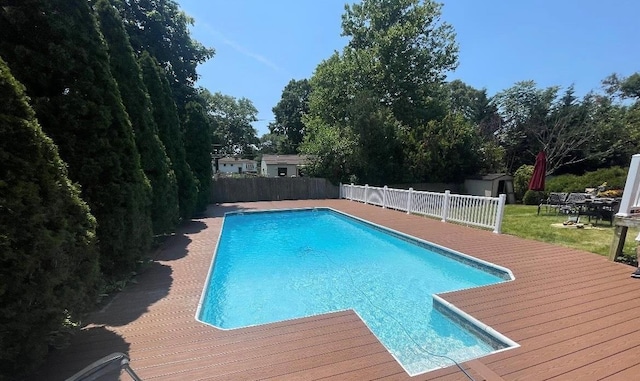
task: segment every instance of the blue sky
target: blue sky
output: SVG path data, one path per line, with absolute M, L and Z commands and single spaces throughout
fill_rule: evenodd
M 449 75 L 448 79 L 459 79 L 476 88 L 486 88 L 490 96 L 522 80 L 535 80 L 539 86 L 567 85 L 575 84 L 578 95 L 599 88 L 601 80 L 613 72 L 626 76 L 640 70 L 640 2 L 636 0 L 524 0 L 444 0 L 442 20 L 454 26 L 460 48 L 458 69 Z M 273 119 L 272 108 L 279 100 L 284 86 L 292 79 L 310 78 L 319 63 L 344 46 L 347 40 L 340 36 L 340 26 L 345 0 L 176 0 L 182 9 L 196 20 L 191 36 L 205 45 L 216 49 L 215 57 L 198 67 L 199 85 L 212 91 L 250 99 L 259 111 L 259 121 L 254 124 L 260 136 L 268 131 L 266 125 Z

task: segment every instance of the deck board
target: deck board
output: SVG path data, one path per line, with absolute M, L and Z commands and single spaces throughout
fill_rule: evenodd
M 444 299 L 519 343 L 521 347 L 469 361 L 460 365 L 476 380 L 635 380 L 640 371 L 637 358 L 640 348 L 640 280 L 629 278 L 632 268 L 607 261 L 604 257 L 578 250 L 462 226 L 345 200 L 308 200 L 227 204 L 209 207 L 207 216 L 187 223 L 160 248 L 152 265 L 129 286 L 100 310 L 90 315 L 85 326 L 66 349 L 54 351 L 31 379 L 62 380 L 104 355 L 117 351 L 128 353 L 134 370 L 145 380 L 436 380 L 443 381 L 468 379 L 455 365 L 410 378 L 353 311 L 342 311 L 305 318 L 229 331 L 220 330 L 195 320 L 196 310 L 226 211 L 281 209 L 295 207 L 330 207 L 372 222 L 509 268 L 516 275 L 514 281 L 478 288 L 441 294 Z

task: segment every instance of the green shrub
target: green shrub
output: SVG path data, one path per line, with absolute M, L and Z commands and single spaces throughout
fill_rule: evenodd
M 550 192 L 583 192 L 585 188 L 580 181 L 580 177 L 572 174 L 567 174 L 554 177 L 549 177 L 546 182 L 545 189 Z
M 80 192 L 67 176 L 66 164 L 61 160 L 56 146 L 44 133 L 37 121 L 20 84 L 13 78 L 4 61 L 0 60 L 0 169 L 0 379 L 20 379 L 21 374 L 43 362 L 48 350 L 48 344 L 54 333 L 62 331 L 70 317 L 76 317 L 95 302 L 98 278 L 98 254 L 96 246 L 96 223 L 86 203 L 80 199 Z
M 514 192 L 517 200 L 522 200 L 524 196 L 528 189 L 528 185 L 531 178 L 533 174 L 534 166 L 530 165 L 523 165 L 519 168 L 518 168 L 514 174 Z
M 615 166 L 617 167 L 606 168 L 591 172 L 588 172 L 583 175 L 584 183 L 589 184 L 585 187 L 596 187 L 606 182 L 607 184 L 607 189 L 623 189 L 625 184 L 628 170 L 628 168 L 622 168 Z
M 553 192 L 584 192 L 586 188 L 595 188 L 606 182 L 607 184 L 607 189 L 623 189 L 625 184 L 628 168 L 612 167 L 596 170 L 598 171 L 588 172 L 581 176 L 574 175 L 570 174 L 557 176 L 549 179 L 546 184 L 546 191 Z
M 523 203 L 526 205 L 538 205 L 544 197 L 544 192 L 540 191 L 527 190 L 524 195 L 523 198 Z

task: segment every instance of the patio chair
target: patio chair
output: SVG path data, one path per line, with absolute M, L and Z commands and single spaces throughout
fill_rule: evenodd
M 125 353 L 115 352 L 100 359 L 89 365 L 66 380 L 67 381 L 93 381 L 102 378 L 103 376 L 112 375 L 117 379 L 123 369 L 134 381 L 142 381 L 129 365 L 130 359 Z
M 546 207 L 546 212 L 548 212 L 550 208 L 556 209 L 556 215 L 564 205 L 568 194 L 564 192 L 551 192 L 547 198 L 541 201 L 541 202 L 538 206 L 537 213 L 540 214 L 541 207 L 544 206 Z
M 586 193 L 570 193 L 566 198 L 563 205 L 560 207 L 560 211 L 566 214 L 579 214 L 581 205 L 584 205 L 585 201 L 588 196 Z

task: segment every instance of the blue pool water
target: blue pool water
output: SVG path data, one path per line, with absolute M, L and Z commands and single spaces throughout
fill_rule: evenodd
M 388 234 L 383 230 L 331 210 L 330 209 L 227 214 L 216 253 L 214 263 L 200 308 L 199 319 L 220 328 L 231 329 L 349 309 L 355 310 L 371 330 L 411 375 L 454 364 L 449 360 L 432 354 L 446 355 L 459 362 L 491 353 L 499 346 L 468 332 L 433 307 L 432 294 L 492 284 L 504 281 L 509 276 L 496 270 L 488 272 L 441 254 L 442 249 L 413 242 L 399 235 Z

